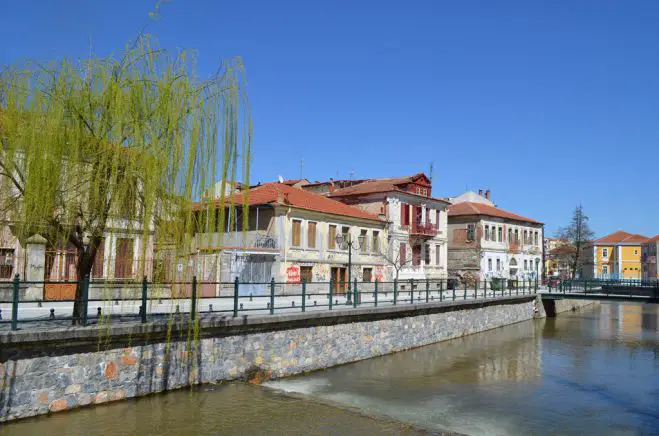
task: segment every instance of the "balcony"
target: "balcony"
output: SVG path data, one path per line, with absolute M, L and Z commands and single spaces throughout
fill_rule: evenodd
M 438 236 L 439 231 L 434 224 L 430 223 L 422 223 L 412 223 L 411 227 L 409 232 L 411 236 L 415 236 L 431 238 Z

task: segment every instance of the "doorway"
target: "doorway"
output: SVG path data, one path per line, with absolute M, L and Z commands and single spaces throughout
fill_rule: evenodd
M 331 278 L 334 283 L 334 292 L 338 294 L 342 294 L 346 292 L 347 272 L 347 268 L 343 267 L 331 267 Z

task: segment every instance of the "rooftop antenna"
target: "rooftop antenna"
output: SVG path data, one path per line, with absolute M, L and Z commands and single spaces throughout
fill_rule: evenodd
M 305 159 L 301 159 L 300 162 L 300 177 L 298 178 L 302 179 L 303 177 L 304 160 Z
M 435 163 L 431 161 L 429 169 L 429 180 L 432 185 L 433 178 L 434 164 Z
M 349 174 L 349 180 L 352 181 L 354 173 L 354 170 L 351 170 Z

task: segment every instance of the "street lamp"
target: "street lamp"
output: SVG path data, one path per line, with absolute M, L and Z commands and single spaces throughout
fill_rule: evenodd
M 351 255 L 353 247 L 357 250 L 360 250 L 364 245 L 364 235 L 357 236 L 359 246 L 355 246 L 354 242 L 351 238 L 350 233 L 347 233 L 345 237 L 342 233 L 336 235 L 335 239 L 339 247 L 343 248 L 344 244 L 347 246 L 348 252 L 348 295 L 347 302 L 349 303 L 351 299 L 351 270 L 352 264 Z

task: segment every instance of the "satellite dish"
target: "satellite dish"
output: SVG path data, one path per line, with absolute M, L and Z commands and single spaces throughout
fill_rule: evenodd
M 280 174 L 278 177 L 279 183 L 284 183 L 284 180 L 282 176 Z

